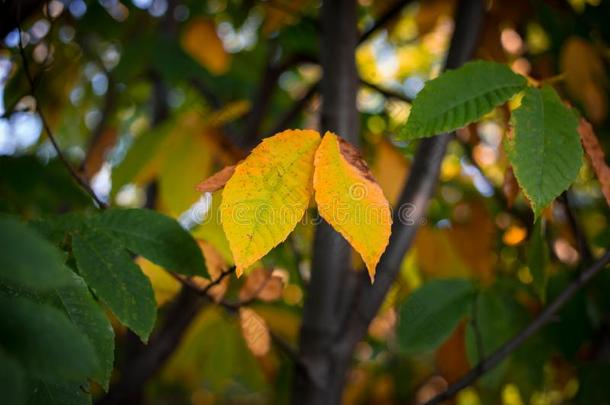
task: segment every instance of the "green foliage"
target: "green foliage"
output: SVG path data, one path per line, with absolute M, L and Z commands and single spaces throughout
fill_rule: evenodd
M 62 309 L 67 316 L 72 322 L 88 339 L 95 351 L 99 362 L 98 367 L 91 376 L 92 379 L 102 385 L 107 391 L 114 362 L 114 332 L 110 323 L 104 312 L 94 299 L 83 279 L 72 272 L 70 285 L 63 286 L 55 289 L 54 293 L 49 297 L 58 308 Z
M 186 275 L 208 276 L 201 250 L 193 238 L 174 220 L 157 212 L 144 209 L 109 209 L 94 217 L 91 222 L 95 227 L 105 231 L 117 239 L 128 249 L 134 253 L 141 255 L 153 262 L 169 270 Z
M 531 88 L 527 89 L 518 109 L 514 111 L 512 119 L 514 130 L 513 138 L 506 141 L 507 153 L 518 182 L 531 203 L 533 210 L 537 218 L 545 207 L 575 180 L 582 163 L 583 153 L 577 128 L 578 122 L 575 114 L 565 106 L 557 94 L 551 87 L 546 86 L 541 89 Z
M 51 381 L 41 380 L 30 380 L 30 395 L 28 399 L 28 405 L 90 405 L 92 402 L 91 395 L 85 392 L 82 385 L 74 383 L 59 383 Z
M 102 301 L 107 304 L 120 321 L 134 331 L 143 341 L 147 340 L 154 325 L 156 314 L 156 307 L 153 290 L 150 282 L 118 241 L 102 230 L 88 227 L 85 232 L 74 234 L 72 241 L 73 251 L 79 271 L 89 286 Z
M 48 305 L 40 304 L 28 299 L 4 293 L 0 298 L 0 345 L 17 359 L 32 377 L 60 381 L 66 381 L 79 382 L 84 381 L 93 374 L 98 366 L 98 361 L 93 348 L 88 340 L 68 318 L 60 311 Z
M 69 281 L 69 273 L 64 270 L 61 254 L 54 247 L 31 230 L 14 220 L 7 218 L 0 218 L 0 282 L 14 286 L 36 290 L 43 290 L 63 285 Z
M 506 102 L 515 94 L 525 88 L 526 84 L 525 78 L 512 72 L 506 65 L 491 62 L 478 61 L 468 63 L 458 69 L 447 72 L 435 79 L 429 81 L 413 102 L 412 110 L 402 133 L 403 138 L 410 139 L 432 136 L 460 128 L 479 119 L 496 107 Z
M 26 380 L 25 373 L 20 363 L 1 348 L 0 349 L 0 392 L 2 392 L 3 400 L 10 404 L 21 404 L 25 403 L 27 393 L 26 390 Z
M 536 293 L 542 302 L 545 302 L 546 298 L 546 290 L 548 279 L 548 273 L 549 251 L 544 236 L 544 230 L 545 228 L 543 223 L 540 219 L 536 224 L 532 232 L 528 245 L 527 260 L 528 267 L 533 279 L 532 284 Z
M 441 279 L 428 282 L 411 294 L 400 308 L 399 321 L 397 332 L 401 351 L 408 354 L 431 351 L 440 345 L 451 333 L 468 312 L 471 307 L 473 296 L 475 290 L 471 281 L 466 279 Z
M 476 311 L 472 317 L 474 321 L 469 322 L 466 331 L 466 352 L 471 365 L 474 366 L 485 357 L 496 350 L 515 334 L 519 329 L 519 324 L 517 316 L 519 312 L 515 305 L 504 294 L 496 288 L 491 288 L 480 293 L 476 299 Z M 483 384 L 489 387 L 496 388 L 500 386 L 509 359 L 507 359 L 484 377 Z

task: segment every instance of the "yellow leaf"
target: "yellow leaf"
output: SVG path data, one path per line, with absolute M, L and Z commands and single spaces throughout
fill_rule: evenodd
M 344 237 L 363 258 L 372 281 L 374 280 L 376 266 L 388 243 L 391 230 L 391 217 L 389 205 L 381 189 L 372 176 L 368 168 L 355 148 L 331 132 L 326 132 L 315 156 L 314 188 L 316 201 L 320 215 Z
M 582 103 L 589 119 L 595 123 L 600 123 L 604 121 L 607 115 L 607 107 L 608 101 L 606 93 L 607 82 L 607 78 L 603 60 L 601 56 L 594 46 L 587 41 L 579 37 L 571 37 L 565 43 L 561 52 L 560 65 L 562 70 L 565 75 L 565 81 L 568 92 L 577 100 Z
M 194 18 L 186 27 L 181 37 L 181 45 L 186 52 L 212 73 L 218 75 L 224 73 L 228 70 L 230 63 L 230 55 L 226 52 L 220 39 L 217 34 L 215 25 L 212 21 L 205 18 Z
M 161 306 L 170 300 L 177 294 L 181 287 L 180 282 L 175 279 L 161 267 L 153 263 L 142 257 L 137 257 L 135 261 L 139 266 L 144 274 L 150 279 L 154 292 L 156 301 L 158 306 Z
M 221 222 L 233 254 L 238 277 L 248 268 L 286 238 L 303 216 L 310 200 L 314 153 L 320 142 L 320 134 L 312 130 L 287 130 L 262 141 L 244 161 L 238 164 L 233 175 L 225 185 L 221 207 Z

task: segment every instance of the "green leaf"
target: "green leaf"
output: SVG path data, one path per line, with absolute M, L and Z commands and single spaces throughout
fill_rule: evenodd
M 475 331 L 472 322 L 468 323 L 466 330 L 466 350 L 469 361 L 473 367 L 484 357 L 496 350 L 514 335 L 519 329 L 521 323 L 519 319 L 520 309 L 502 292 L 495 290 L 485 290 L 477 298 L 475 318 L 483 353 L 479 353 Z M 498 387 L 508 364 L 507 358 L 495 369 L 490 371 L 483 379 L 483 383 L 489 387 Z
M 0 298 L 0 345 L 17 358 L 31 376 L 59 381 L 83 381 L 93 374 L 99 366 L 94 350 L 86 337 L 58 310 L 48 305 L 40 304 L 24 298 L 2 294 Z
M 68 241 L 69 235 L 77 231 L 82 230 L 86 222 L 86 217 L 81 213 L 66 213 L 68 214 L 57 215 L 40 218 L 31 221 L 27 224 L 37 231 L 42 236 L 49 241 L 58 246 L 61 246 Z
M 84 232 L 75 234 L 72 241 L 73 251 L 77 264 L 80 273 L 94 293 L 108 306 L 121 322 L 141 337 L 143 341 L 147 340 L 154 325 L 156 314 L 156 306 L 151 283 L 134 262 L 121 243 L 103 231 L 93 228 L 89 228 Z
M 557 94 L 551 87 L 546 86 L 541 89 L 527 88 L 519 108 L 513 112 L 512 118 L 514 130 L 513 138 L 506 141 L 506 150 L 517 180 L 524 193 L 531 203 L 536 219 L 548 204 L 570 186 L 577 176 L 582 163 L 583 153 L 577 128 L 578 122 L 576 115 L 564 105 Z
M 59 286 L 69 282 L 69 273 L 65 270 L 61 253 L 52 245 L 43 239 L 33 230 L 15 220 L 8 218 L 0 218 L 0 281 L 13 286 L 39 291 Z
M 55 296 L 57 303 L 64 311 L 72 322 L 89 340 L 96 353 L 100 365 L 91 378 L 102 385 L 107 391 L 114 361 L 114 332 L 110 323 L 103 310 L 94 299 L 82 278 L 72 272 L 72 283 L 68 286 L 59 287 L 55 291 Z
M 435 79 L 429 81 L 415 99 L 406 125 L 402 132 L 402 136 L 405 140 L 432 136 L 460 128 L 479 119 L 496 107 L 506 102 L 515 94 L 525 88 L 527 82 L 524 77 L 514 73 L 506 65 L 492 62 L 478 61 L 467 63 L 458 69 L 448 71 Z
M 527 264 L 533 279 L 532 283 L 535 291 L 543 303 L 546 301 L 546 289 L 548 281 L 548 276 L 547 267 L 549 260 L 549 256 L 548 247 L 545 241 L 544 234 L 544 227 L 540 219 L 535 225 L 532 231 L 532 234 L 528 243 L 527 252 Z
M 29 383 L 29 397 L 27 403 L 29 405 L 89 405 L 92 403 L 90 394 L 86 393 L 87 385 L 85 381 L 82 385 L 75 383 L 59 383 L 42 380 L 31 380 Z
M 465 279 L 440 279 L 428 282 L 411 294 L 400 308 L 400 317 L 397 332 L 400 347 L 403 353 L 408 354 L 431 351 L 441 344 L 444 340 L 448 338 L 459 322 L 467 313 L 471 306 L 474 291 L 474 287 L 470 281 Z
M 25 374 L 21 364 L 0 348 L 0 389 L 2 401 L 7 404 L 18 405 L 24 404 L 26 399 Z
M 155 263 L 168 269 L 182 274 L 208 276 L 201 250 L 192 236 L 173 219 L 154 211 L 143 209 L 108 209 L 92 219 L 92 224 L 96 227 L 102 229 L 123 243 L 130 251 L 143 256 Z

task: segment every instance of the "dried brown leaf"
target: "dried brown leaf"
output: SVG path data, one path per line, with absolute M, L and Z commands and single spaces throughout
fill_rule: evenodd
M 271 338 L 268 328 L 264 319 L 253 310 L 246 307 L 241 307 L 239 310 L 239 318 L 243 336 L 250 351 L 257 357 L 263 356 L 270 350 Z
M 281 297 L 285 286 L 284 278 L 282 276 L 282 270 L 275 270 L 269 274 L 269 271 L 262 268 L 257 268 L 249 273 L 239 293 L 239 297 L 241 301 L 247 301 L 256 298 L 266 302 L 275 301 Z
M 591 124 L 586 119 L 581 118 L 578 129 L 581 139 L 582 144 L 601 185 L 601 190 L 605 198 L 608 205 L 610 205 L 610 168 L 606 163 L 604 152 L 595 134 Z
M 236 165 L 226 167 L 209 177 L 197 185 L 196 189 L 200 192 L 213 192 L 222 189 L 225 185 L 228 180 L 233 176 Z

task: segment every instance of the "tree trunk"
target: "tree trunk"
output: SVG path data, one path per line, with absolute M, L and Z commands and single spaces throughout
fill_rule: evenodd
M 311 282 L 307 292 L 300 343 L 301 364 L 296 367 L 293 403 L 301 405 L 340 404 L 346 376 L 356 344 L 365 337 L 369 325 L 379 309 L 397 274 L 402 260 L 411 243 L 436 184 L 441 162 L 451 135 L 444 134 L 437 137 L 423 140 L 418 150 L 411 172 L 400 199 L 399 205 L 413 206 L 409 218 L 400 218 L 401 210 L 396 209 L 390 243 L 378 266 L 375 284 L 371 285 L 364 271 L 357 279 L 348 269 L 350 248 L 325 222 L 317 228 Z M 358 120 L 355 102 L 357 81 L 354 61 L 356 16 L 354 3 L 346 0 L 334 1 L 328 0 L 323 7 L 323 24 L 322 63 L 324 71 L 323 86 L 323 127 L 338 130 L 341 135 L 354 142 Z M 445 65 L 449 68 L 457 68 L 469 59 L 476 44 L 483 15 L 483 0 L 461 0 L 458 5 L 455 21 L 455 29 Z
M 335 337 L 340 334 L 339 325 L 345 305 L 345 284 L 349 282 L 351 248 L 345 240 L 323 220 L 316 229 L 311 279 L 306 298 L 300 340 L 300 357 L 305 366 L 297 369 L 295 377 L 293 403 L 298 404 L 314 404 L 339 403 L 343 384 L 344 371 L 335 369 L 334 364 L 327 360 L 333 357 L 330 353 Z M 320 45 L 323 74 L 321 89 L 323 101 L 321 123 L 322 131 L 333 131 L 355 145 L 359 145 L 359 118 L 356 106 L 356 95 L 358 87 L 358 77 L 355 64 L 355 52 L 358 40 L 356 0 L 326 0 L 322 7 L 322 33 Z

